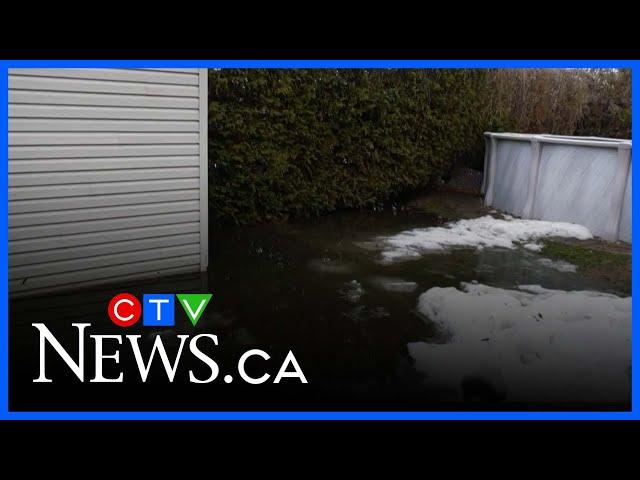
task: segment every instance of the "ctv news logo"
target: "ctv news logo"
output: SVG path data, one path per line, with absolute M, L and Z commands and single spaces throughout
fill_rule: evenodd
M 72 323 L 78 332 L 78 352 L 75 359 L 44 323 L 31 323 L 39 335 L 39 374 L 33 383 L 53 383 L 53 379 L 47 376 L 47 353 L 53 350 L 80 381 L 85 383 L 85 344 L 93 344 L 95 364 L 95 375 L 89 379 L 89 383 L 121 383 L 125 381 L 125 371 L 119 371 L 117 375 L 106 376 L 104 366 L 107 362 L 120 366 L 120 350 L 127 347 L 132 351 L 139 379 L 146 382 L 153 367 L 163 369 L 169 382 L 173 382 L 179 370 L 181 359 L 186 350 L 196 359 L 208 367 L 208 377 L 197 377 L 193 370 L 188 371 L 189 383 L 211 383 L 220 376 L 221 368 L 205 349 L 209 352 L 219 345 L 217 336 L 209 333 L 200 333 L 196 335 L 180 334 L 176 336 L 179 342 L 176 355 L 171 358 L 164 345 L 162 336 L 156 334 L 150 353 L 144 354 L 140 344 L 141 335 L 85 334 L 93 326 L 89 323 Z M 143 294 L 142 304 L 136 296 L 126 293 L 122 293 L 113 297 L 107 307 L 108 316 L 116 326 L 127 328 L 137 324 L 141 318 L 143 327 L 174 327 L 176 322 L 176 299 L 192 325 L 196 326 L 212 297 L 210 293 L 178 294 Z M 247 373 L 245 364 L 251 357 L 258 357 L 267 362 L 272 357 L 261 349 L 251 349 L 241 355 L 236 366 L 236 371 L 244 382 L 251 384 L 261 384 L 267 382 L 272 376 L 266 372 L 259 376 L 252 376 Z M 301 383 L 308 383 L 293 353 L 290 349 L 273 380 L 277 384 L 284 378 L 295 378 Z M 234 375 L 227 373 L 223 379 L 228 384 L 234 380 Z M 161 361 L 154 361 L 158 356 Z
M 174 294 L 143 294 L 143 308 L 135 296 L 127 293 L 123 293 L 113 297 L 108 306 L 108 313 L 113 323 L 124 328 L 136 324 L 142 315 L 144 326 L 156 327 L 161 326 L 175 326 Z M 212 296 L 211 294 L 176 294 L 177 299 L 195 328 L 197 323 Z

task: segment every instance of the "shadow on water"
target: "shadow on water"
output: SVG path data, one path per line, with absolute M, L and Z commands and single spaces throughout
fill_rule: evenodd
M 419 295 L 433 287 L 458 287 L 461 282 L 477 282 L 509 289 L 521 284 L 539 284 L 547 288 L 569 290 L 596 289 L 607 290 L 607 285 L 586 279 L 576 273 L 559 271 L 539 263 L 539 255 L 522 249 L 477 251 L 465 249 L 424 256 L 416 260 L 383 265 L 371 243 L 376 238 L 413 228 L 442 225 L 446 215 L 429 205 L 372 212 L 340 212 L 320 219 L 249 227 L 212 228 L 210 234 L 210 265 L 208 274 L 178 277 L 33 300 L 15 300 L 10 305 L 11 333 L 11 409 L 256 410 L 372 410 L 521 409 L 626 409 L 628 404 L 601 405 L 584 398 L 568 404 L 512 404 L 482 379 L 466 378 L 461 400 L 446 388 L 425 387 L 406 346 L 412 342 L 443 343 L 447 341 L 435 325 L 416 311 Z M 50 384 L 35 384 L 30 381 L 37 376 L 38 336 L 30 323 L 44 320 L 66 345 L 74 346 L 78 332 L 70 326 L 72 322 L 90 322 L 104 334 L 123 334 L 106 316 L 106 306 L 115 292 L 128 291 L 134 294 L 210 290 L 214 296 L 196 329 L 176 314 L 176 328 L 163 330 L 133 326 L 124 333 L 141 335 L 148 350 L 154 333 L 162 333 L 168 345 L 177 345 L 177 334 L 215 333 L 220 342 L 211 355 L 222 369 L 217 381 L 202 385 L 188 383 L 188 368 L 208 374 L 200 362 L 186 356 L 174 383 L 169 383 L 162 369 L 153 370 L 149 382 L 141 385 L 131 351 L 121 348 L 121 366 L 130 379 L 121 384 L 81 384 L 53 354 L 48 369 L 61 380 Z M 302 386 L 297 379 L 283 379 L 280 384 L 249 385 L 239 380 L 226 385 L 221 379 L 236 368 L 238 357 L 250 348 L 259 348 L 270 354 L 270 361 L 255 359 L 247 367 L 258 377 L 267 371 L 273 379 L 288 351 L 293 351 L 309 383 Z M 471 217 L 486 213 L 478 198 L 461 197 L 458 216 Z M 87 353 L 87 377 L 94 375 L 91 354 Z

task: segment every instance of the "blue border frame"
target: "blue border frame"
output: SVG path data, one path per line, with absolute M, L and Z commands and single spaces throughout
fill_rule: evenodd
M 86 67 L 127 68 L 156 67 L 209 68 L 533 68 L 537 67 L 558 68 L 632 68 L 632 93 L 640 91 L 640 60 L 634 60 L 122 60 L 18 60 L 14 61 L 0 61 L 0 129 L 2 133 L 0 143 L 0 196 L 0 306 L 2 310 L 0 314 L 0 420 L 640 420 L 639 370 L 632 368 L 632 409 L 628 412 L 398 412 L 328 412 L 324 411 L 280 412 L 259 411 L 241 412 L 10 412 L 8 406 L 8 185 L 8 68 L 69 68 Z M 640 273 L 637 255 L 638 245 L 634 242 L 632 246 L 632 296 L 635 297 Z M 640 353 L 640 330 L 632 328 L 632 365 L 637 365 Z M 632 102 L 632 119 L 640 118 L 640 103 Z M 632 196 L 632 213 L 637 210 L 639 192 L 635 189 Z M 640 130 L 640 122 L 632 122 L 632 137 L 637 137 Z M 640 174 L 637 168 L 633 170 L 632 185 Z M 632 324 L 636 322 L 637 313 L 632 309 Z M 633 237 L 640 227 L 633 223 Z M 632 149 L 632 163 L 638 157 Z

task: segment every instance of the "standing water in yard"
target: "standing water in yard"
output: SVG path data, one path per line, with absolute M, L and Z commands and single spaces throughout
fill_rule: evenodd
M 208 289 L 214 295 L 198 326 L 198 331 L 215 333 L 219 340 L 216 359 L 223 369 L 249 348 L 262 348 L 279 361 L 292 349 L 309 383 L 287 382 L 259 386 L 217 382 L 204 387 L 185 384 L 160 385 L 162 394 L 153 398 L 155 405 L 199 409 L 396 410 L 483 409 L 627 409 L 630 404 L 630 248 L 620 244 L 607 244 L 594 238 L 586 228 L 574 224 L 518 220 L 482 206 L 479 197 L 455 194 L 433 194 L 398 207 L 375 211 L 338 212 L 320 219 L 256 226 L 211 229 Z M 26 319 L 11 331 L 16 337 L 32 336 Z M 255 360 L 256 369 L 268 368 L 269 361 Z M 29 378 L 13 390 L 27 392 Z M 13 318 L 20 317 L 19 304 L 13 303 Z M 167 330 L 167 338 L 186 332 Z M 160 291 L 144 284 L 140 291 Z
M 409 206 L 376 212 L 343 212 L 315 221 L 217 231 L 214 238 L 212 290 L 218 294 L 217 307 L 240 322 L 260 341 L 296 344 L 297 351 L 303 352 L 316 383 L 326 385 L 321 395 L 344 407 L 352 405 L 347 399 L 355 399 L 374 408 L 427 408 L 478 401 L 490 406 L 522 408 L 624 408 L 630 400 L 630 285 L 626 276 L 630 258 L 624 246 L 612 253 L 584 227 L 567 223 L 516 219 L 482 207 L 478 197 L 431 195 Z M 591 264 L 575 264 L 557 255 L 558 244 L 578 253 L 580 249 L 620 261 L 618 277 L 605 264 L 605 275 Z

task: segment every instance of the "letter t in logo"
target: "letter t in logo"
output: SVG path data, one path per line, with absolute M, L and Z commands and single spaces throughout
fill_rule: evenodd
M 174 326 L 174 294 L 143 294 L 143 326 Z

